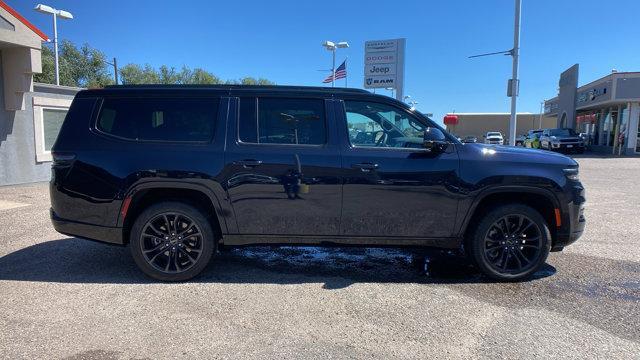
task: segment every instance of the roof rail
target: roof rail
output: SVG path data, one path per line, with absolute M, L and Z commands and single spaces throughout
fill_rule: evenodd
M 138 84 L 134 85 L 109 85 L 105 86 L 105 89 L 174 89 L 198 89 L 221 90 L 267 90 L 300 91 L 315 91 L 324 92 L 347 93 L 370 93 L 366 90 L 353 88 L 331 87 L 300 86 L 282 85 L 246 85 L 224 84 L 203 85 L 177 84 Z

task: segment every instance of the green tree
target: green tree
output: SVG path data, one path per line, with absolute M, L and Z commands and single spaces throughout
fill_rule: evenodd
M 245 77 L 238 80 L 234 79 L 227 80 L 225 83 L 227 84 L 244 85 L 275 85 L 275 83 L 267 79 L 261 78 Z
M 201 68 L 197 68 L 190 72 L 189 77 L 188 84 L 221 84 L 222 80 L 216 76 L 209 72 Z M 184 70 L 186 68 L 183 68 L 183 72 Z
M 71 42 L 67 40 L 63 40 L 60 45 L 59 52 L 59 65 L 60 85 L 83 87 L 100 87 L 106 85 L 112 84 L 113 80 L 110 71 L 109 66 L 105 61 L 106 57 L 102 52 L 85 43 L 80 49 Z M 35 75 L 34 80 L 38 82 L 51 83 L 55 83 L 54 51 L 47 46 L 43 46 L 42 51 L 42 73 Z
M 147 64 L 143 67 L 137 64 L 127 64 L 119 70 L 120 75 L 120 79 L 123 84 L 160 84 L 159 75 L 154 68 Z

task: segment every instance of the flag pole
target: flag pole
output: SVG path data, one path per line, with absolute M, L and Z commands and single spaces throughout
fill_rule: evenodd
M 347 77 L 348 79 L 347 63 L 348 57 L 346 57 L 344 62 L 345 66 L 345 88 L 349 87 L 348 86 L 348 82 Z

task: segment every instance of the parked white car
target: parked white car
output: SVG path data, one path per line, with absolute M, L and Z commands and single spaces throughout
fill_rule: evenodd
M 499 132 L 487 132 L 485 136 L 484 136 L 486 145 L 487 144 L 496 144 L 500 145 L 504 144 L 504 139 L 501 133 Z

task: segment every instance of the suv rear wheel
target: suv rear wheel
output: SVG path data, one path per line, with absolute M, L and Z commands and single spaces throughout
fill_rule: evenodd
M 133 225 L 130 236 L 130 247 L 135 262 L 144 273 L 153 278 L 163 281 L 183 281 L 192 278 L 200 273 L 207 265 L 214 251 L 214 235 L 210 224 L 202 213 L 194 207 L 180 202 L 162 202 L 153 205 L 144 210 L 138 217 Z
M 469 244 L 469 254 L 473 261 L 484 274 L 496 280 L 507 281 L 514 281 L 523 279 L 535 273 L 545 262 L 549 253 L 551 245 L 551 236 L 545 220 L 537 211 L 530 207 L 520 204 L 512 204 L 498 207 L 492 210 L 481 219 Z

